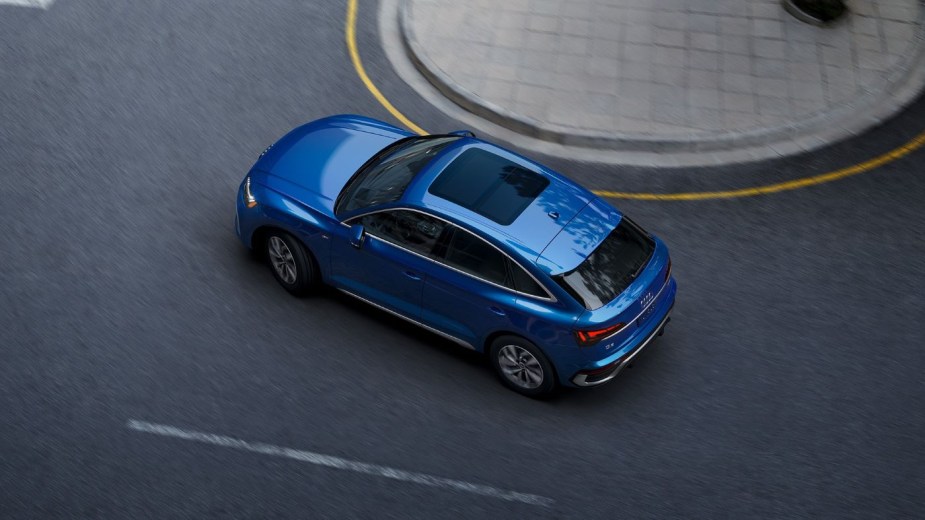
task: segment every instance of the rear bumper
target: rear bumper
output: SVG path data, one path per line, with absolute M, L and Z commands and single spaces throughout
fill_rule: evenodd
M 670 320 L 671 308 L 662 319 L 640 343 L 636 347 L 621 358 L 605 366 L 591 370 L 578 372 L 571 379 L 572 384 L 582 387 L 596 386 L 608 382 L 617 376 L 624 368 L 630 364 L 632 360 L 659 336 L 663 333 L 665 327 Z

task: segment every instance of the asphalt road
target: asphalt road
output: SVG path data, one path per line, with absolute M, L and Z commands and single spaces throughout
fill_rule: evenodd
M 478 356 L 335 293 L 297 301 L 276 285 L 269 271 L 247 255 L 232 233 L 234 189 L 259 152 L 294 125 L 332 113 L 354 112 L 392 120 L 358 80 L 344 46 L 345 2 L 210 0 L 58 0 L 47 11 L 0 5 L 0 458 L 0 518 L 912 518 L 925 516 L 925 332 L 923 326 L 925 203 L 924 149 L 861 176 L 771 196 L 699 202 L 613 201 L 669 244 L 680 289 L 673 320 L 665 336 L 614 383 L 593 391 L 571 391 L 545 402 L 524 399 L 500 386 Z M 879 129 L 806 157 L 709 170 L 658 171 L 574 163 L 539 157 L 593 189 L 680 191 L 738 187 L 810 175 L 849 165 L 893 149 L 925 129 L 925 100 Z M 145 421 L 546 497 L 551 506 L 518 502 L 129 429 L 129 420 Z M 454 130 L 460 125 L 425 104 L 393 72 L 379 47 L 373 3 L 361 3 L 358 42 L 367 70 L 390 100 L 426 129 Z

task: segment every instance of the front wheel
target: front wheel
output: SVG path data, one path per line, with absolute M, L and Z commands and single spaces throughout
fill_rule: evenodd
M 267 236 L 266 245 L 267 258 L 269 262 L 275 278 L 287 291 L 296 296 L 303 296 L 313 291 L 318 283 L 317 267 L 311 255 L 302 243 L 287 233 L 279 231 L 273 231 Z
M 491 363 L 502 382 L 508 387 L 517 392 L 530 397 L 538 397 L 547 395 L 553 392 L 557 386 L 555 374 L 552 365 L 543 353 L 532 343 L 516 336 L 503 336 L 496 339 L 492 344 L 489 352 Z

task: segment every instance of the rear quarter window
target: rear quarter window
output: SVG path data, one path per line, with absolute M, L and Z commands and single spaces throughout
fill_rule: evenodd
M 447 248 L 444 261 L 448 265 L 464 272 L 502 286 L 509 285 L 505 256 L 498 250 L 483 240 L 468 232 L 459 228 L 455 228 Z

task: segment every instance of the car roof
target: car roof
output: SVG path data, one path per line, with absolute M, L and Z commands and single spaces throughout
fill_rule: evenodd
M 420 208 L 465 224 L 484 235 L 492 237 L 508 246 L 508 251 L 531 263 L 535 263 L 546 248 L 568 223 L 592 201 L 598 198 L 594 194 L 554 171 L 546 167 L 510 151 L 478 139 L 465 137 L 454 142 L 439 153 L 415 178 L 405 191 L 401 202 L 406 205 Z M 504 225 L 459 204 L 436 195 L 428 190 L 453 161 L 469 150 L 482 150 L 499 156 L 543 177 L 549 181 L 548 186 L 509 224 Z M 551 270 L 541 263 L 540 268 L 546 271 Z M 558 264 L 554 260 L 550 265 Z

